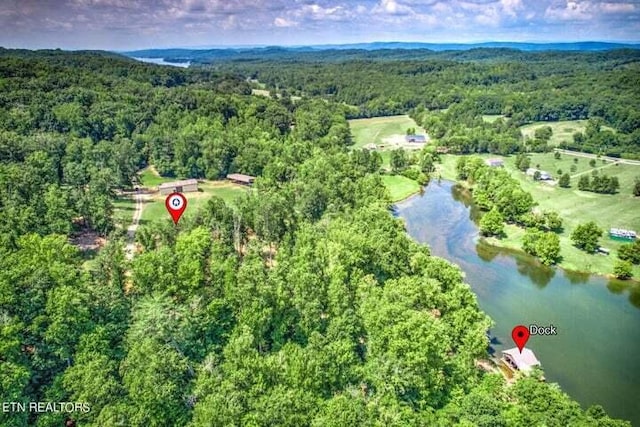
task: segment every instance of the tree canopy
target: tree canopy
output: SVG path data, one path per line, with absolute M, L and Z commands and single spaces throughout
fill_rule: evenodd
M 91 411 L 72 413 L 0 413 L 0 424 L 11 426 L 60 426 L 69 415 L 82 426 L 246 425 L 320 426 L 331 425 L 539 425 L 628 425 L 611 419 L 598 408 L 585 411 L 555 386 L 527 378 L 507 388 L 500 375 L 481 372 L 474 363 L 487 355 L 489 319 L 481 310 L 460 269 L 408 238 L 402 223 L 389 214 L 389 196 L 379 173 L 380 158 L 347 148 L 352 142 L 346 118 L 351 110 L 342 100 L 269 98 L 252 96 L 246 80 L 208 69 L 179 69 L 142 64 L 111 54 L 91 52 L 37 52 L 0 50 L 1 103 L 0 108 L 0 197 L 3 214 L 0 224 L 0 384 L 3 398 L 18 401 L 88 402 Z M 218 178 L 231 171 L 258 175 L 254 188 L 232 206 L 215 197 L 177 227 L 168 221 L 143 226 L 137 236 L 140 252 L 128 261 L 121 232 L 114 230 L 113 204 L 117 191 L 133 186 L 137 170 L 151 163 L 164 176 Z M 534 202 L 521 188 L 473 159 L 460 165 L 459 173 L 474 183 L 480 201 L 497 219 L 522 222 Z M 69 237 L 87 229 L 105 236 L 108 242 L 93 258 L 69 243 Z M 508 81 L 531 72 L 516 65 L 494 70 L 496 81 Z M 426 64 L 416 74 L 445 71 L 449 64 Z M 551 215 L 539 221 L 550 229 L 559 225 Z M 486 68 L 461 62 L 453 69 Z M 395 109 L 389 97 L 383 111 Z M 485 79 L 481 71 L 468 77 Z M 503 141 L 510 150 L 511 137 Z

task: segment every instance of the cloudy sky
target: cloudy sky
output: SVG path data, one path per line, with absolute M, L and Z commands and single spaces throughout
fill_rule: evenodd
M 616 41 L 640 41 L 640 0 L 351 0 L 65 0 L 0 0 L 0 45 L 5 47 L 121 50 L 154 47 L 185 47 L 231 45 L 288 45 L 390 41 L 458 42 L 501 41 L 568 41 L 591 40 Z

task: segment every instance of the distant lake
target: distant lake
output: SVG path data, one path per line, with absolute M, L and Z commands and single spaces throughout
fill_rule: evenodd
M 159 65 L 166 65 L 180 67 L 185 68 L 189 67 L 190 63 L 191 62 L 168 62 L 166 61 L 162 58 L 149 58 L 133 57 L 131 58 L 142 62 L 158 64 Z
M 419 242 L 428 244 L 433 254 L 447 259 L 459 265 L 466 275 L 466 280 L 477 296 L 480 307 L 492 318 L 495 324 L 490 333 L 495 339 L 492 348 L 497 352 L 514 346 L 511 337 L 511 329 L 518 324 L 552 325 L 557 326 L 558 336 L 532 336 L 527 345 L 542 363 L 547 381 L 560 383 L 561 388 L 585 408 L 592 404 L 601 404 L 610 415 L 632 421 L 633 425 L 640 426 L 640 318 L 640 288 L 625 282 L 545 267 L 526 254 L 493 247 L 479 240 L 477 227 L 473 220 L 478 214 L 468 194 L 450 181 L 430 182 L 423 194 L 415 196 L 397 205 L 397 215 L 405 220 L 408 233 Z

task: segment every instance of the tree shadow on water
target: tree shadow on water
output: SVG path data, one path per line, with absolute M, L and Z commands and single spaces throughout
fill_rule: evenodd
M 498 247 L 490 245 L 481 239 L 476 245 L 476 252 L 479 258 L 483 261 L 489 263 L 493 261 L 502 251 Z
M 554 268 L 543 265 L 532 257 L 528 258 L 517 256 L 515 259 L 518 272 L 522 275 L 527 276 L 540 290 L 546 287 L 556 274 L 556 269 Z
M 563 270 L 564 274 L 564 277 L 572 284 L 582 284 L 587 283 L 590 277 L 589 273 L 574 271 L 567 270 Z
M 611 279 L 607 284 L 607 288 L 611 293 L 615 294 L 620 295 L 628 291 L 629 293 L 629 302 L 635 307 L 640 309 L 640 283 L 633 281 L 626 281 L 615 279 Z

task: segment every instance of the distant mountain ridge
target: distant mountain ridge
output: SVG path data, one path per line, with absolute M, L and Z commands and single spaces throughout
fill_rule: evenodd
M 640 43 L 624 43 L 608 42 L 588 41 L 586 42 L 539 43 L 517 42 L 494 42 L 472 43 L 434 43 L 412 42 L 378 42 L 366 43 L 325 45 L 309 46 L 309 48 L 321 50 L 326 49 L 334 49 L 338 50 L 347 49 L 379 50 L 380 49 L 427 49 L 435 51 L 456 50 L 468 50 L 478 48 L 504 48 L 521 50 L 526 51 L 545 51 L 550 50 L 593 51 L 625 48 L 640 49 Z
M 531 52 L 549 52 L 553 51 L 580 52 L 594 52 L 627 49 L 640 50 L 640 43 L 594 42 L 540 43 L 510 42 L 458 43 L 385 42 L 346 44 L 333 44 L 302 46 L 220 47 L 207 49 L 191 48 L 148 49 L 123 52 L 118 53 L 134 58 L 153 58 L 175 63 L 185 63 L 185 62 L 206 64 L 214 61 L 237 60 L 284 59 L 304 58 L 309 59 L 317 59 L 319 54 L 324 60 L 331 57 L 345 59 L 362 59 L 383 54 L 391 58 L 401 59 L 409 57 L 414 58 L 418 55 L 428 56 L 433 54 L 450 52 L 453 57 L 467 51 L 485 52 L 494 50 L 512 54 Z
M 478 48 L 506 48 L 527 51 L 565 50 L 574 51 L 593 51 L 625 48 L 640 49 L 640 43 L 628 43 L 588 41 L 582 42 L 537 43 L 531 42 L 494 42 L 472 43 L 435 43 L 413 42 L 379 42 L 344 44 L 306 45 L 294 46 L 260 46 L 200 48 L 168 48 L 148 49 L 120 52 L 128 56 L 147 57 L 160 57 L 150 55 L 165 55 L 174 56 L 208 52 L 241 52 L 277 49 L 287 51 L 347 50 L 416 49 L 426 49 L 435 51 L 454 50 L 468 50 Z

